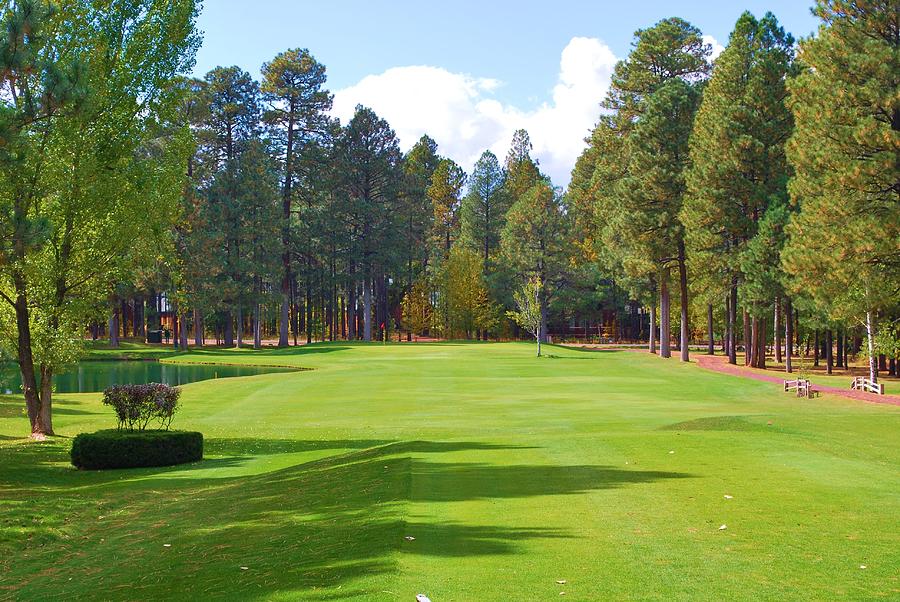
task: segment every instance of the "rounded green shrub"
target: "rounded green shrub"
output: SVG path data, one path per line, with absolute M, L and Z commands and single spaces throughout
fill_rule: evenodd
M 81 469 L 98 469 L 166 466 L 202 460 L 203 453 L 203 435 L 198 432 L 154 430 L 143 430 L 133 431 L 112 429 L 80 434 L 74 438 L 71 451 L 71 463 Z

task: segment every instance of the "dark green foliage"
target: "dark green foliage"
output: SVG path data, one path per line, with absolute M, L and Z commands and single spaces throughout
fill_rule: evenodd
M 703 40 L 699 29 L 681 18 L 668 18 L 660 21 L 650 28 L 636 31 L 629 56 L 616 65 L 610 89 L 603 103 L 604 107 L 617 113 L 617 120 L 624 124 L 643 112 L 642 101 L 670 79 L 678 78 L 690 82 L 701 80 L 711 71 L 708 58 L 712 49 Z
M 103 403 L 112 407 L 116 413 L 120 430 L 144 430 L 151 421 L 155 421 L 167 431 L 178 408 L 178 399 L 180 395 L 180 389 L 162 383 L 151 383 L 139 385 L 116 385 L 108 387 L 103 393 Z
M 506 174 L 495 155 L 489 151 L 485 151 L 476 163 L 469 181 L 469 192 L 462 201 L 460 213 L 460 223 L 461 227 L 460 242 L 479 253 L 482 257 L 487 272 L 489 262 L 496 253 L 499 244 L 500 235 L 509 205 L 509 196 L 505 189 Z
M 402 183 L 399 196 L 401 205 L 404 239 L 404 250 L 403 255 L 406 265 L 406 287 L 411 288 L 415 279 L 427 266 L 429 257 L 427 241 L 433 222 L 433 210 L 431 200 L 428 196 L 427 191 L 431 184 L 433 175 L 440 161 L 437 151 L 437 142 L 424 134 L 403 158 L 402 165 Z
M 110 429 L 98 431 L 94 433 L 81 433 L 74 438 L 71 451 L 71 463 L 79 469 L 95 470 L 100 469 L 166 466 L 198 461 L 203 458 L 203 436 L 200 432 L 147 430 L 143 431 L 123 431 Z
M 733 273 L 742 281 L 738 257 L 756 233 L 758 224 L 772 199 L 785 199 L 789 170 L 785 159 L 784 144 L 792 129 L 792 119 L 785 102 L 787 95 L 785 81 L 792 71 L 793 38 L 782 29 L 771 12 L 759 20 L 745 12 L 737 22 L 726 49 L 716 61 L 716 69 L 704 91 L 691 140 L 691 166 L 687 174 L 688 192 L 681 218 L 686 230 L 687 247 L 696 261 L 717 266 L 723 280 Z

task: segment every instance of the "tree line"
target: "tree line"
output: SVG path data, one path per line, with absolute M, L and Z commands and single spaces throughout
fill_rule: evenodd
M 575 168 L 568 195 L 591 254 L 602 267 L 652 310 L 649 350 L 670 358 L 673 341 L 687 362 L 690 340 L 706 339 L 711 354 L 718 332 L 730 362 L 736 364 L 738 348 L 744 348 L 747 365 L 764 368 L 769 345 L 791 373 L 803 330 L 819 364 L 820 349 L 830 374 L 836 349 L 839 362 L 863 345 L 874 381 L 880 368 L 896 375 L 897 329 L 900 306 L 900 101 L 897 94 L 900 69 L 900 3 L 893 1 L 820 0 L 812 10 L 823 21 L 816 36 L 796 42 L 770 12 L 758 19 L 748 12 L 740 16 L 723 52 L 713 61 L 698 28 L 676 17 L 637 32 L 629 56 L 616 66 L 601 118 Z M 673 321 L 680 332 L 672 336 Z
M 260 82 L 238 67 L 217 67 L 200 79 L 180 79 L 182 124 L 193 134 L 195 145 L 186 162 L 186 186 L 171 256 L 145 279 L 126 282 L 128 294 L 164 289 L 171 292 L 182 346 L 190 329 L 200 346 L 211 331 L 224 346 L 241 345 L 244 332 L 252 332 L 254 347 L 260 347 L 264 332 L 277 333 L 278 344 L 340 339 L 380 340 L 401 329 L 410 338 L 424 334 L 434 337 L 484 337 L 498 332 L 505 298 L 519 275 L 536 275 L 550 283 L 560 269 L 568 236 L 562 195 L 538 169 L 526 131 L 517 131 L 505 162 L 485 150 L 469 175 L 451 159 L 440 156 L 437 143 L 425 135 L 404 154 L 391 126 L 370 109 L 359 105 L 346 125 L 329 115 L 332 97 L 326 88 L 325 68 L 305 49 L 291 49 L 263 65 Z

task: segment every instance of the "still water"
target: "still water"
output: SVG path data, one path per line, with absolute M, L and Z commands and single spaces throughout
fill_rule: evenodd
M 220 366 L 192 364 L 169 364 L 152 361 L 83 361 L 54 377 L 55 391 L 59 393 L 86 392 L 98 392 L 113 384 L 143 384 L 153 382 L 175 385 L 180 385 L 207 379 L 254 375 L 278 372 L 289 372 L 294 370 L 287 368 L 257 367 L 249 366 Z M 21 378 L 16 364 L 4 363 L 0 365 L 0 392 L 8 394 L 21 392 Z

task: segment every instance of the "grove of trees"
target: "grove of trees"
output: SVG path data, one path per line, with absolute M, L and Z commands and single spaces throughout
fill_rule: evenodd
M 346 124 L 332 117 L 326 69 L 306 48 L 287 49 L 261 66 L 259 78 L 237 66 L 216 67 L 200 78 L 189 77 L 199 43 L 196 0 L 137 0 L 127 3 L 67 2 L 62 10 L 42 0 L 0 1 L 0 286 L 0 347 L 19 364 L 33 436 L 51 435 L 53 371 L 77 359 L 84 337 L 144 337 L 168 320 L 176 346 L 289 344 L 338 339 L 371 341 L 392 338 L 534 338 L 545 342 L 558 324 L 638 319 L 630 337 L 648 342 L 650 352 L 687 361 L 692 342 L 737 362 L 742 349 L 749 365 L 765 368 L 768 348 L 790 373 L 809 349 L 831 369 L 857 352 L 868 357 L 873 381 L 879 370 L 896 373 L 900 283 L 900 6 L 899 0 L 818 0 L 819 32 L 797 43 L 772 15 L 740 14 L 725 50 L 714 60 L 699 28 L 673 17 L 636 32 L 630 53 L 617 65 L 599 117 L 565 191 L 554 186 L 534 157 L 528 131 L 516 130 L 504 159 L 485 149 L 469 175 L 426 134 L 405 152 L 389 123 L 362 105 Z
M 768 347 L 791 373 L 799 347 L 812 345 L 815 364 L 824 358 L 829 373 L 856 351 L 868 358 L 872 381 L 880 370 L 896 375 L 896 326 L 900 313 L 900 6 L 896 0 L 819 0 L 813 10 L 823 23 L 815 36 L 797 43 L 770 12 L 760 18 L 742 13 L 723 52 L 713 61 L 698 29 L 679 19 L 667 19 L 636 33 L 630 55 L 617 65 L 603 114 L 574 170 L 568 194 L 580 228 L 591 232 L 586 256 L 617 278 L 630 295 L 651 307 L 651 324 L 659 307 L 661 356 L 669 356 L 671 302 L 680 306 L 678 346 L 685 361 L 690 340 L 706 340 L 710 354 L 718 337 L 733 364 L 741 347 L 750 366 L 765 368 Z M 656 352 L 656 329 L 651 327 L 650 350 Z

